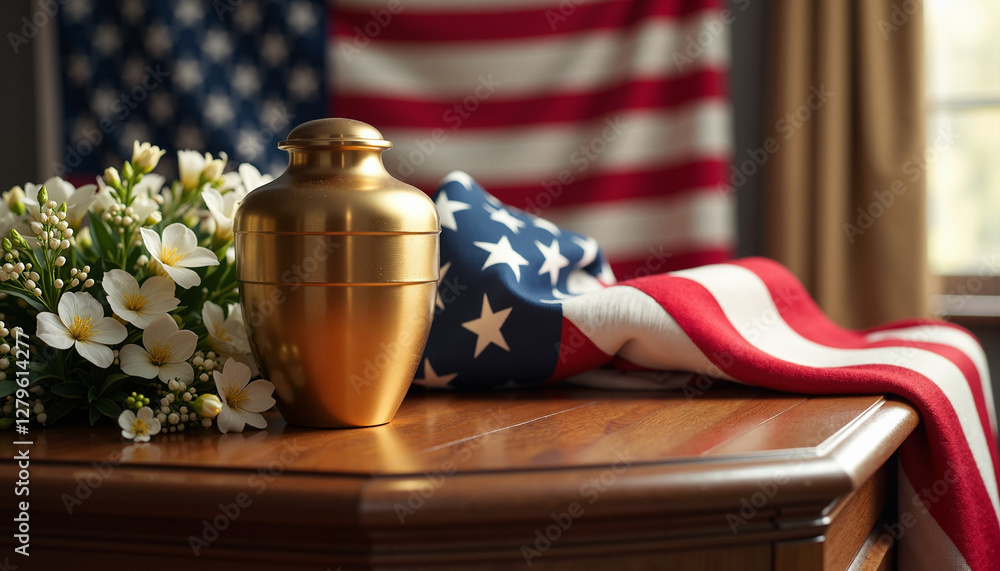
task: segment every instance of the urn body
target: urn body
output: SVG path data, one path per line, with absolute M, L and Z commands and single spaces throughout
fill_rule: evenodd
M 344 119 L 323 119 L 298 125 L 279 146 L 290 153 L 289 167 L 280 177 L 248 194 L 236 213 L 234 224 L 240 301 L 253 355 L 263 375 L 275 385 L 275 394 L 282 416 L 291 424 L 313 427 L 351 427 L 380 425 L 391 420 L 410 385 L 429 333 L 437 291 L 440 224 L 433 202 L 422 192 L 390 176 L 382 166 L 381 153 L 392 146 L 377 130 L 361 122 Z

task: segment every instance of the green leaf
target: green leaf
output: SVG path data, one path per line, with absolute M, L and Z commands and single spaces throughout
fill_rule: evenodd
M 125 380 L 129 378 L 129 375 L 122 373 L 115 373 L 107 376 L 101 386 L 99 394 L 103 395 L 108 392 L 113 390 L 120 386 Z
M 61 400 L 47 406 L 45 411 L 47 416 L 46 425 L 50 426 L 76 408 L 80 401 L 72 400 Z
M 0 398 L 4 398 L 15 393 L 16 392 L 17 384 L 13 379 L 8 379 L 0 382 Z
M 71 399 L 81 399 L 87 396 L 88 392 L 88 386 L 79 382 L 64 382 L 54 386 L 49 390 L 60 397 Z
M 35 296 L 26 292 L 14 290 L 6 289 L 4 291 L 9 294 L 24 300 L 33 308 L 40 312 L 47 312 L 49 311 L 41 301 Z
M 88 402 L 92 403 L 96 400 L 97 396 L 97 387 L 94 386 L 90 386 L 87 393 L 87 398 Z
M 122 409 L 115 402 L 108 398 L 100 398 L 94 405 L 101 413 L 116 420 L 120 414 Z
M 96 243 L 106 252 L 110 253 L 117 252 L 117 242 L 111 234 L 106 224 L 99 216 L 92 212 L 89 212 L 90 224 L 91 232 L 94 237 Z
M 97 420 L 101 417 L 101 411 L 93 406 L 89 408 L 89 416 L 90 424 L 92 425 L 96 424 Z

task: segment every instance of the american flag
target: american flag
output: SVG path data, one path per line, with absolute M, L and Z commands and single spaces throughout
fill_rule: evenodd
M 895 394 L 918 407 L 923 421 L 899 449 L 899 511 L 907 529 L 900 542 L 900 569 L 996 569 L 1000 556 L 997 427 L 986 357 L 976 339 L 963 328 L 939 321 L 911 320 L 864 331 L 843 330 L 828 319 L 789 271 L 770 260 L 750 258 L 615 283 L 596 241 L 509 206 L 490 195 L 465 172 L 447 175 L 434 197 L 441 219 L 441 276 L 437 315 L 414 383 L 424 386 L 469 389 L 521 387 L 567 378 L 599 366 L 614 365 L 584 374 L 582 381 L 610 388 L 634 386 L 637 377 L 613 373 L 613 369 L 698 372 L 725 379 L 787 392 L 819 394 Z M 656 387 L 656 376 L 639 378 Z M 948 493 L 936 493 L 945 484 Z
M 397 177 L 431 193 L 443 175 L 458 168 L 470 173 L 502 201 L 599 240 L 614 270 L 622 276 L 641 275 L 719 261 L 730 258 L 734 229 L 727 172 L 731 141 L 727 84 L 728 26 L 733 16 L 721 0 L 602 0 L 598 1 L 530 0 L 459 2 L 448 0 L 343 0 L 336 3 L 330 25 L 331 108 L 335 115 L 355 118 L 376 126 L 396 147 L 385 157 L 387 169 Z
M 161 171 L 172 176 L 174 151 L 187 148 L 229 155 L 231 162 L 251 162 L 263 172 L 280 173 L 288 159 L 275 145 L 295 124 L 325 116 L 346 116 L 373 124 L 397 146 L 385 163 L 392 174 L 430 193 L 444 174 L 460 167 L 487 184 L 499 199 L 599 239 L 618 275 L 634 276 L 725 260 L 731 256 L 735 227 L 727 172 L 731 141 L 726 74 L 730 13 L 720 0 L 593 1 L 541 0 L 458 2 L 447 0 L 293 0 L 186 0 L 72 1 L 59 8 L 59 46 L 65 140 L 51 171 L 81 185 L 129 155 L 133 140 L 148 140 L 168 150 Z
M 275 146 L 295 124 L 326 116 L 326 5 L 317 1 L 237 0 L 156 0 L 101 1 L 73 0 L 59 5 L 59 66 L 62 76 L 63 119 L 65 140 L 51 173 L 79 182 L 93 182 L 93 176 L 131 156 L 133 140 L 148 141 L 170 151 L 161 162 L 163 174 L 175 174 L 175 150 L 187 149 L 228 154 L 230 161 L 250 162 L 265 172 L 280 172 L 287 165 L 287 155 Z

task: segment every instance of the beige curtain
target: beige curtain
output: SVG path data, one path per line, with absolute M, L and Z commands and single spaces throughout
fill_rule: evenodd
M 787 265 L 803 282 L 833 320 L 847 327 L 867 327 L 887 320 L 927 315 L 926 209 L 924 172 L 913 159 L 924 155 L 923 17 L 918 2 L 907 2 L 908 14 L 890 0 L 771 0 L 770 11 L 768 99 L 765 126 L 773 128 L 774 148 L 763 170 L 765 231 L 765 254 Z

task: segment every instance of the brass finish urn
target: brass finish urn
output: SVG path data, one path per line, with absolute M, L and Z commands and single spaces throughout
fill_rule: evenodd
M 240 300 L 251 348 L 262 375 L 273 383 L 280 412 L 289 423 L 309 427 L 355 427 L 385 424 L 392 419 L 412 381 L 430 330 L 436 295 L 439 266 L 439 219 L 433 203 L 423 192 L 390 176 L 383 167 L 380 153 L 392 147 L 375 128 L 361 122 L 338 117 L 307 122 L 295 128 L 278 147 L 290 153 L 289 167 L 279 178 L 247 194 L 234 219 L 235 243 Z

